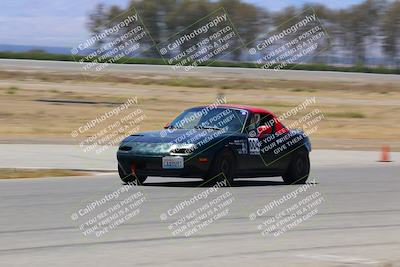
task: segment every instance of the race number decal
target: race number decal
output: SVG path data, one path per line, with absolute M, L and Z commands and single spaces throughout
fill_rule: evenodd
M 248 138 L 249 146 L 249 151 L 250 155 L 260 155 L 260 143 L 258 138 Z

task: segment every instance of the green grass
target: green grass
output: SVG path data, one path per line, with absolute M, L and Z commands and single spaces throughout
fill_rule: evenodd
M 317 91 L 314 89 L 299 88 L 298 88 L 294 88 L 296 89 L 291 89 L 292 92 L 312 92 L 310 93 L 315 92 Z
M 327 116 L 331 118 L 357 118 L 361 119 L 362 118 L 366 118 L 366 117 L 363 113 L 357 112 L 338 112 L 336 113 L 328 113 Z
M 335 66 L 319 63 L 311 63 L 309 64 L 288 64 L 284 69 L 319 71 L 329 71 L 352 72 L 370 73 L 391 74 L 400 74 L 400 68 L 395 69 L 387 68 L 382 66 L 376 67 L 369 67 L 361 65 L 356 65 L 347 67 L 341 66 Z M 87 62 L 83 56 L 74 56 L 66 54 L 53 54 L 36 51 L 30 52 L 0 52 L 0 58 L 13 59 L 49 60 L 60 61 L 78 61 L 82 60 Z M 262 66 L 249 62 L 219 61 L 214 61 L 212 62 L 204 62 L 202 66 L 225 67 L 255 68 L 259 68 Z M 119 64 L 139 64 L 162 65 L 166 65 L 166 62 L 161 58 L 122 58 L 115 63 Z M 273 69 L 274 65 L 270 67 Z
M 12 95 L 16 94 L 19 89 L 19 88 L 15 86 L 12 86 L 8 88 L 6 92 L 7 94 Z

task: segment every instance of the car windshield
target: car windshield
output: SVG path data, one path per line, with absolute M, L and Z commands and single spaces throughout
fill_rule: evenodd
M 183 129 L 203 129 L 220 130 L 224 129 L 225 131 L 234 132 L 241 132 L 249 111 L 239 109 L 223 108 L 217 107 L 219 108 L 208 106 L 206 107 L 202 107 L 189 109 L 185 111 L 176 118 L 168 127 L 172 128 Z

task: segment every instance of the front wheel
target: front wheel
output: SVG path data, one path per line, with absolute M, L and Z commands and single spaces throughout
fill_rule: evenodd
M 118 165 L 118 172 L 121 179 L 124 183 L 133 183 L 137 185 L 141 185 L 146 181 L 147 177 L 148 176 L 142 176 L 131 174 L 125 174 L 125 173 L 121 167 L 122 166 Z
M 227 186 L 231 186 L 234 181 L 235 159 L 233 154 L 228 150 L 224 150 L 218 154 L 214 160 L 212 164 L 209 172 L 205 180 L 211 181 L 212 179 L 214 182 L 218 181 L 222 181 L 226 180 L 227 182 Z
M 303 149 L 302 150 L 296 151 L 293 156 L 289 165 L 288 169 L 284 175 L 282 176 L 285 183 L 288 184 L 304 184 L 307 180 L 309 176 L 310 168 L 309 152 Z

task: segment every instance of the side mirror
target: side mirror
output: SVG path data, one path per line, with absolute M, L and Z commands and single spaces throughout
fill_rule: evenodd
M 259 126 L 257 129 L 258 134 L 258 138 L 260 138 L 267 134 L 271 134 L 272 132 L 272 127 L 264 125 L 263 126 Z

